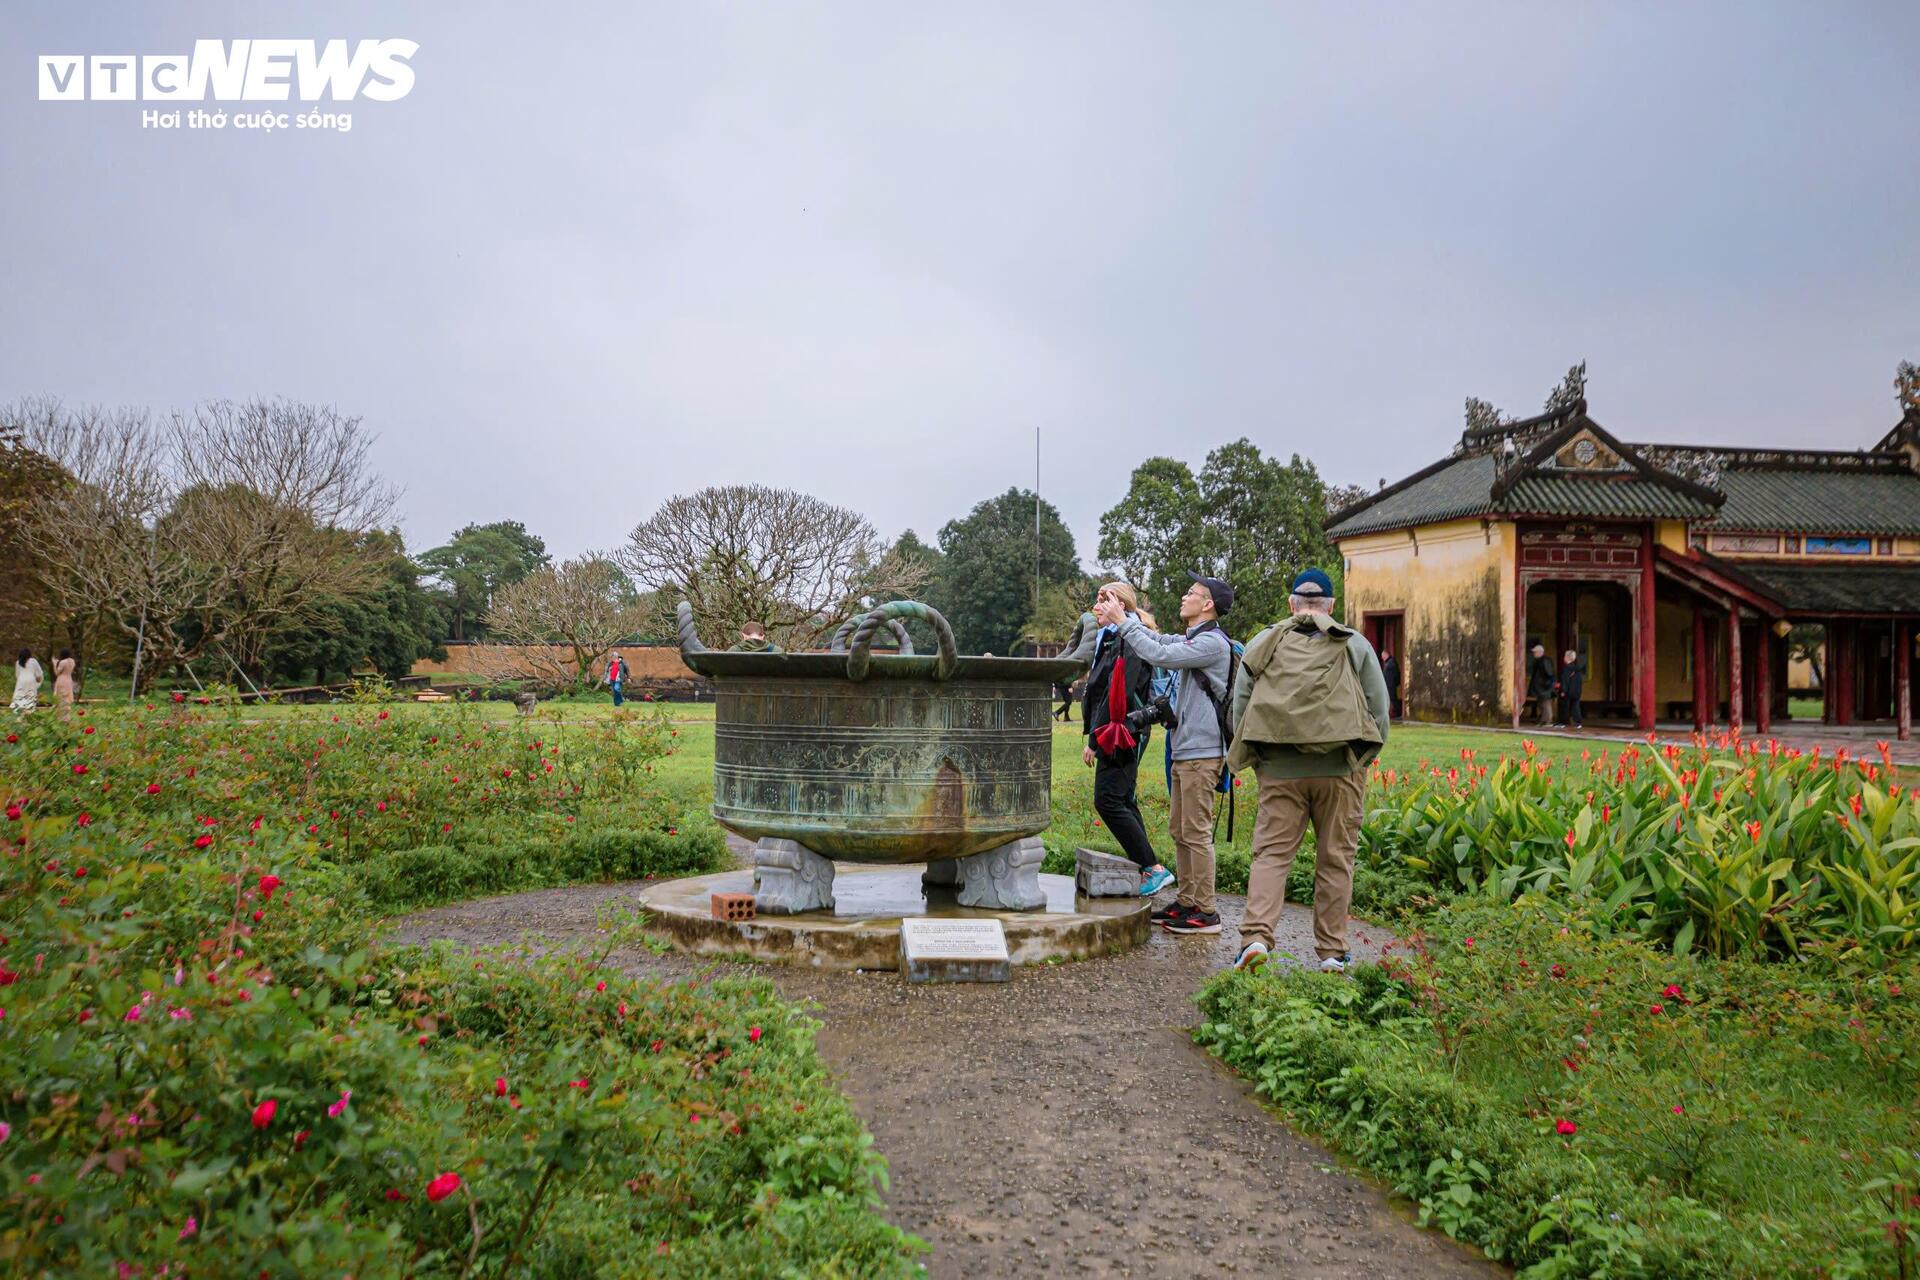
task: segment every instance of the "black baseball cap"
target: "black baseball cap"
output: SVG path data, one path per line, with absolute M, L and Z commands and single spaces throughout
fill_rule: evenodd
M 1224 616 L 1230 611 L 1234 598 L 1233 589 L 1225 580 L 1189 571 L 1189 576 L 1193 581 L 1206 587 L 1211 595 L 1217 616 Z

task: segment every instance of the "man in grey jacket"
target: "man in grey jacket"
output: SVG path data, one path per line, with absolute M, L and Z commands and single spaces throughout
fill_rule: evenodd
M 1187 628 L 1183 636 L 1157 634 L 1116 607 L 1106 608 L 1114 617 L 1102 617 L 1099 605 L 1094 616 L 1103 624 L 1114 623 L 1130 651 L 1153 666 L 1174 671 L 1178 678 L 1173 705 L 1177 723 L 1169 733 L 1171 833 L 1176 846 L 1177 897 L 1175 903 L 1154 913 L 1152 919 L 1173 933 L 1216 934 L 1221 929 L 1215 898 L 1214 799 L 1224 774 L 1226 747 L 1220 724 L 1232 694 L 1229 684 L 1233 649 L 1217 620 L 1231 609 L 1234 591 L 1223 579 L 1189 573 L 1194 583 L 1180 601 L 1179 613 Z M 1166 887 L 1164 878 L 1151 889 Z

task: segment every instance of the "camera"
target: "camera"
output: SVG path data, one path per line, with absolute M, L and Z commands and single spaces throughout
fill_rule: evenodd
M 1177 727 L 1178 719 L 1169 697 L 1166 693 L 1153 696 L 1147 706 L 1128 713 L 1125 718 L 1126 725 L 1131 730 L 1138 733 L 1155 724 L 1161 725 L 1170 731 Z

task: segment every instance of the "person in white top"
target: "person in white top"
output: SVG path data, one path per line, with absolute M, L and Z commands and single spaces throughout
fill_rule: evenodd
M 16 678 L 11 707 L 15 712 L 30 712 L 37 708 L 39 688 L 44 675 L 42 666 L 26 647 L 19 651 L 16 664 Z

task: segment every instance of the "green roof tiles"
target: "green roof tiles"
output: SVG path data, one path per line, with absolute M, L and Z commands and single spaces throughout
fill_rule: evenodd
M 1835 468 L 1831 469 L 1726 469 L 1720 473 L 1717 486 L 1728 498 L 1709 527 L 1717 529 L 1871 535 L 1920 535 L 1920 476 L 1911 472 Z
M 1746 561 L 1737 561 L 1739 572 L 1755 581 L 1794 615 L 1920 613 L 1920 564 L 1890 565 L 1816 563 L 1788 564 Z

